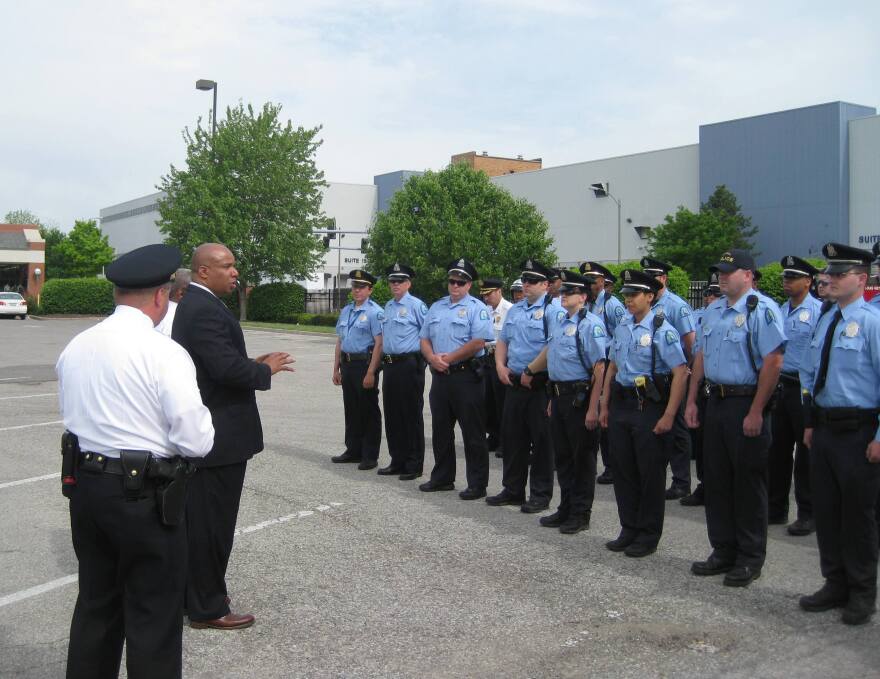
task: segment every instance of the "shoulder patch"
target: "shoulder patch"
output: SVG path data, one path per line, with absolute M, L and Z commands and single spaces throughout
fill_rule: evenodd
M 685 305 L 682 305 L 680 309 L 680 317 L 682 318 L 687 317 L 691 315 L 691 311 L 689 306 Z
M 557 322 L 562 322 L 566 316 L 566 312 L 564 311 L 559 311 L 557 314 L 557 319 L 556 317 Z
M 377 312 L 377 318 L 380 322 L 384 321 L 385 317 L 384 311 L 381 310 Z
M 424 314 L 428 312 L 428 308 L 426 304 L 425 303 L 421 303 L 421 310 L 423 314 Z
M 616 318 L 619 320 L 623 318 L 625 314 L 625 310 L 623 306 L 615 306 L 614 313 Z
M 604 329 L 599 325 L 594 324 L 593 327 L 592 334 L 594 338 L 604 337 L 606 334 Z
M 678 342 L 679 338 L 677 334 L 673 331 L 670 330 L 665 333 L 666 342 L 668 345 L 672 345 Z
M 488 312 L 485 308 L 480 310 L 480 312 L 479 316 L 480 320 L 489 320 L 489 316 Z
M 773 323 L 775 320 L 775 315 L 773 311 L 769 306 L 765 310 L 765 320 L 768 325 Z

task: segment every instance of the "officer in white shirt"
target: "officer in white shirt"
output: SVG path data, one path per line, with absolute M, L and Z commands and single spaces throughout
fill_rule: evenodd
M 177 306 L 185 293 L 187 288 L 191 281 L 191 269 L 181 268 L 175 272 L 173 281 L 169 295 L 169 302 L 166 314 L 155 329 L 160 332 L 170 337 Z
M 181 677 L 182 654 L 182 605 L 186 574 L 186 536 L 182 521 L 186 478 L 191 471 L 184 459 L 203 457 L 212 449 L 214 434 L 211 417 L 199 394 L 194 366 L 187 352 L 171 339 L 153 330 L 166 313 L 171 276 L 182 260 L 176 247 L 153 244 L 127 253 L 106 267 L 106 276 L 115 286 L 116 311 L 108 318 L 76 336 L 63 351 L 57 363 L 61 413 L 66 427 L 62 486 L 70 502 L 72 542 L 79 562 L 79 592 L 71 626 L 66 677 L 117 677 L 125 641 L 128 677 Z

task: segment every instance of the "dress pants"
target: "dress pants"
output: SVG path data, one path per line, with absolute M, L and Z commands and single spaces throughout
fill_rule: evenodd
M 500 444 L 504 402 L 506 387 L 500 382 L 495 368 L 494 357 L 489 357 L 493 359 L 486 362 L 486 369 L 483 377 L 485 396 L 486 418 L 486 428 L 488 440 L 497 446 Z
M 613 458 L 610 449 L 610 444 L 608 436 L 608 430 L 603 428 L 599 435 L 601 459 L 603 465 L 603 469 L 613 473 Z
M 672 474 L 672 487 L 681 489 L 689 493 L 691 486 L 691 436 L 683 417 L 684 403 L 676 414 L 671 434 L 666 440 L 667 452 L 670 467 Z
M 704 427 L 704 422 L 706 407 L 706 399 L 699 389 L 697 398 L 698 418 L 700 425 L 697 429 L 689 429 L 691 443 L 692 457 L 694 461 L 697 478 L 701 484 L 704 479 L 704 456 L 703 449 Z
M 100 679 L 118 676 L 124 641 L 126 646 L 128 676 L 132 678 L 180 677 L 182 658 L 182 611 L 187 555 L 185 526 L 164 526 L 160 521 L 152 481 L 147 480 L 138 500 L 124 498 L 122 476 L 79 470 L 75 489 L 69 503 L 73 546 L 79 562 L 79 591 L 71 625 L 66 676 L 70 679 Z
M 382 418 L 378 403 L 379 387 L 379 376 L 377 372 L 375 386 L 371 389 L 365 389 L 362 384 L 369 365 L 369 360 L 357 360 L 350 362 L 342 361 L 341 366 L 345 424 L 345 453 L 365 461 L 378 461 L 381 440 Z
M 186 520 L 188 549 L 188 572 L 186 584 L 186 607 L 190 621 L 202 621 L 213 620 L 227 615 L 230 611 L 226 598 L 228 593 L 225 579 L 226 571 L 233 544 L 233 539 L 247 462 L 213 467 L 200 467 L 188 483 Z
M 833 431 L 825 425 L 814 428 L 810 456 L 811 484 L 822 575 L 836 587 L 872 602 L 876 600 L 878 552 L 877 526 L 875 509 L 880 489 L 880 465 L 868 462 L 865 455 L 868 444 L 873 439 L 876 428 L 876 421 L 851 431 Z
M 548 399 L 544 385 L 529 389 L 517 386 L 507 387 L 502 424 L 503 466 L 503 487 L 516 497 L 525 497 L 527 479 L 530 487 L 530 499 L 536 502 L 548 502 L 552 499 L 554 466 L 552 441 L 550 434 L 549 419 L 546 412 Z
M 708 398 L 704 428 L 704 465 L 705 507 L 709 540 L 715 555 L 723 561 L 732 562 L 739 566 L 762 567 L 766 556 L 767 532 L 767 464 L 770 441 L 770 416 L 765 412 L 761 434 L 755 437 L 746 437 L 743 432 L 743 421 L 752 403 L 752 396 L 736 396 L 723 399 L 713 395 Z
M 637 398 L 622 394 L 617 388 L 612 387 L 612 397 L 609 413 L 609 439 L 614 452 L 613 482 L 621 527 L 621 535 L 641 544 L 654 547 L 660 540 L 664 523 L 667 451 L 673 431 L 659 437 L 651 431 L 665 411 L 666 404 L 645 400 L 640 403 Z
M 577 408 L 573 403 L 574 394 L 551 397 L 551 415 L 550 422 L 557 476 L 561 493 L 561 499 L 558 511 L 562 517 L 577 516 L 590 518 L 595 492 L 596 466 L 599 436 L 599 429 L 588 430 L 585 425 L 586 403 Z
M 485 430 L 482 379 L 469 368 L 448 374 L 441 374 L 434 372 L 429 397 L 432 419 L 432 444 L 435 464 L 430 477 L 431 482 L 440 485 L 454 482 L 456 475 L 456 460 L 454 427 L 457 422 L 461 428 L 465 452 L 467 486 L 471 488 L 485 489 L 488 485 L 489 471 L 489 461 Z
M 425 364 L 422 358 L 415 355 L 405 359 L 383 364 L 382 393 L 384 410 L 386 435 L 392 467 L 407 473 L 422 473 L 425 447 L 423 411 L 424 402 Z
M 799 382 L 782 381 L 783 389 L 780 400 L 772 415 L 772 440 L 769 457 L 769 487 L 768 516 L 772 518 L 787 517 L 789 513 L 789 498 L 792 480 L 792 469 L 794 469 L 795 498 L 797 506 L 797 519 L 810 520 L 813 516 L 810 492 L 810 472 L 809 451 L 803 442 L 804 424 Z

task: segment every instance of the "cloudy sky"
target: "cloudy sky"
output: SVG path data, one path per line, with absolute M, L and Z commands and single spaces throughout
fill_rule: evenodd
M 0 43 L 0 215 L 23 207 L 67 231 L 76 218 L 96 217 L 100 208 L 150 193 L 171 164 L 181 165 L 185 153 L 181 130 L 208 116 L 212 96 L 194 89 L 196 78 L 217 79 L 221 105 L 275 101 L 296 125 L 323 126 L 318 162 L 329 181 L 371 183 L 374 175 L 400 169 L 441 169 L 454 153 L 485 150 L 494 155 L 543 157 L 545 167 L 697 142 L 699 124 L 838 100 L 878 107 L 880 2 L 662 0 L 619 3 L 588 0 L 484 0 L 419 2 L 415 0 L 217 0 L 199 3 L 186 0 L 0 1 L 3 39 Z

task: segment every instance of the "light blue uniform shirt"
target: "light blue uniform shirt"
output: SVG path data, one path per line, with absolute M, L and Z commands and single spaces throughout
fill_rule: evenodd
M 404 354 L 420 351 L 420 341 L 419 334 L 428 311 L 427 306 L 419 299 L 406 292 L 399 302 L 392 299 L 386 303 L 384 311 L 383 338 L 383 352 L 387 354 Z
M 581 361 L 576 343 L 578 336 L 584 361 L 591 371 L 595 363 L 605 359 L 608 339 L 604 327 L 604 322 L 597 315 L 587 312 L 581 320 L 578 313 L 572 318 L 564 309 L 549 325 L 548 355 L 547 353 L 549 377 L 556 382 L 586 380 L 591 377 Z
M 760 372 L 764 357 L 781 346 L 786 339 L 779 308 L 773 300 L 755 291 L 748 291 L 732 306 L 728 306 L 729 301 L 726 297 L 715 301 L 706 308 L 700 327 L 699 340 L 699 349 L 703 356 L 704 373 L 707 380 L 717 384 L 732 385 L 757 385 L 757 376 L 753 369 L 747 345 L 747 317 L 751 335 L 751 345 L 756 367 Z M 758 305 L 748 318 L 746 300 L 750 294 L 758 295 Z
M 880 307 L 880 293 L 879 293 L 875 295 L 869 300 L 869 304 L 874 305 Z
M 516 374 L 522 373 L 526 366 L 539 354 L 546 344 L 550 325 L 560 312 L 566 313 L 557 300 L 548 301 L 547 295 L 543 295 L 533 304 L 529 304 L 527 298 L 523 298 L 509 309 L 499 340 L 507 343 L 507 367 Z M 548 332 L 545 337 L 545 326 Z
M 627 315 L 615 331 L 608 359 L 616 364 L 617 370 L 615 381 L 623 387 L 635 387 L 635 378 L 639 376 L 651 377 L 651 338 L 653 333 L 653 344 L 656 350 L 654 372 L 658 374 L 669 374 L 673 368 L 686 363 L 679 333 L 675 329 L 667 320 L 654 332 L 653 325 L 654 311 L 649 311 L 640 323 L 636 324 L 633 315 Z
M 382 308 L 372 299 L 368 299 L 360 308 L 356 308 L 353 302 L 346 305 L 340 313 L 339 319 L 336 325 L 336 333 L 341 339 L 341 351 L 348 353 L 365 353 L 370 352 L 375 343 L 374 337 L 382 334 L 382 327 L 384 316 Z
M 603 289 L 594 304 L 587 304 L 588 310 L 597 316 L 603 321 L 606 332 L 609 338 L 612 337 L 617 326 L 626 316 L 626 311 L 624 305 L 614 295 L 610 295 Z
M 419 338 L 430 339 L 434 353 L 451 353 L 473 339 L 483 339 L 490 342 L 495 338 L 489 311 L 485 304 L 471 295 L 465 295 L 458 303 L 452 303 L 449 296 L 440 299 L 430 307 L 420 331 Z M 476 356 L 484 355 L 482 349 Z
M 696 328 L 693 316 L 693 311 L 687 302 L 667 288 L 659 299 L 655 301 L 652 309 L 655 311 L 658 305 L 663 307 L 666 316 L 666 320 L 673 326 L 682 338 L 690 332 L 694 332 Z
M 825 386 L 814 398 L 815 404 L 823 408 L 843 407 L 869 409 L 880 408 L 880 314 L 876 306 L 859 299 L 843 309 L 842 318 L 837 324 L 829 357 Z M 838 308 L 835 304 L 819 321 L 807 354 L 800 370 L 802 388 L 812 393 L 819 368 L 822 348 L 829 325 L 833 319 Z M 880 431 L 874 438 L 880 442 Z
M 820 301 L 808 293 L 802 303 L 794 309 L 791 308 L 791 300 L 786 301 L 780 308 L 783 320 L 785 334 L 787 338 L 782 369 L 782 373 L 797 374 L 810 344 L 817 323 L 820 315 L 821 305 Z

